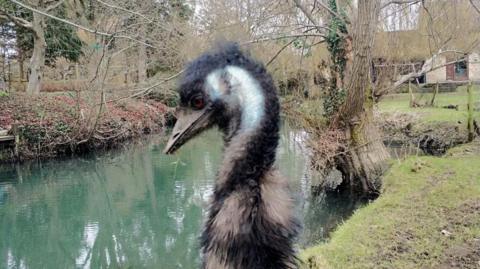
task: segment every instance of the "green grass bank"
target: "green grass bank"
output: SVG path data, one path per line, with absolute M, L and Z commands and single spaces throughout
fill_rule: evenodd
M 331 269 L 366 268 L 433 268 L 437 269 L 458 268 L 480 268 L 480 140 L 475 142 L 451 149 L 445 157 L 410 157 L 403 161 L 395 163 L 385 177 L 381 196 L 370 204 L 356 211 L 352 217 L 343 224 L 333 233 L 329 242 L 304 250 L 301 255 L 305 268 Z
M 432 107 L 429 106 L 414 108 L 409 107 L 409 102 L 410 96 L 408 93 L 387 95 L 378 105 L 379 111 L 382 113 L 416 113 L 423 122 L 465 122 L 467 117 L 467 113 L 468 95 L 466 86 L 459 86 L 455 92 L 441 93 L 438 94 L 435 99 L 435 105 Z M 433 93 L 416 93 L 415 95 L 416 101 L 422 104 L 429 103 L 432 97 Z M 473 85 L 473 91 L 474 107 L 480 108 L 480 85 Z M 443 107 L 449 105 L 458 106 L 458 109 L 446 109 Z M 480 118 L 480 110 L 474 111 L 474 118 Z

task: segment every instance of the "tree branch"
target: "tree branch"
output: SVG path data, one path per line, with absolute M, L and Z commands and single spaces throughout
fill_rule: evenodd
M 46 8 L 45 10 L 48 12 L 55 9 L 60 6 L 65 2 L 65 0 L 61 0 L 47 7 Z
M 292 0 L 294 1 L 296 5 L 313 25 L 313 27 L 315 27 L 319 33 L 322 33 L 321 29 L 332 30 L 331 28 L 323 26 L 321 26 L 308 10 L 300 3 L 300 0 Z M 345 21 L 345 19 L 341 17 L 336 13 L 335 13 L 338 18 L 346 23 L 350 23 L 347 21 Z M 327 6 L 319 1 L 318 4 L 322 5 L 321 6 L 326 8 L 332 12 Z M 344 34 L 342 33 L 336 33 L 339 34 L 337 35 L 344 36 Z
M 103 32 L 86 27 L 75 23 L 55 16 L 45 12 L 39 10 L 29 6 L 16 0 L 9 0 L 9 1 L 22 7 L 33 12 L 37 13 L 64 23 L 75 27 L 94 34 L 104 36 L 118 38 L 127 39 L 145 45 L 145 46 L 157 49 L 158 48 L 140 40 L 138 40 L 130 36 L 122 35 L 116 35 L 116 33 L 113 33 Z
M 182 70 L 175 74 L 169 77 L 165 78 L 158 82 L 152 85 L 142 89 L 139 89 L 138 92 L 134 93 L 134 94 L 116 99 L 111 100 L 107 101 L 107 103 L 116 102 L 120 100 L 138 97 L 138 96 L 142 96 L 148 94 L 154 88 L 161 85 L 162 84 L 174 79 L 181 75 L 185 70 L 186 69 L 182 69 Z
M 480 10 L 475 4 L 473 1 L 474 0 L 469 0 L 471 4 L 477 12 L 478 13 L 480 14 Z
M 326 36 L 322 34 L 295 34 L 293 35 L 286 35 L 282 36 L 270 37 L 260 38 L 240 43 L 240 45 L 245 45 L 254 43 L 258 43 L 263 42 L 277 40 L 291 38 L 310 37 L 320 37 L 324 38 Z
M 319 24 L 309 11 L 300 3 L 300 0 L 294 0 L 295 5 L 297 6 L 307 18 L 316 28 Z
M 390 5 L 395 4 L 399 5 L 404 4 L 413 4 L 418 3 L 423 1 L 421 0 L 393 0 L 384 4 L 380 9 L 382 9 Z
M 2 19 L 13 22 L 15 24 L 20 27 L 26 28 L 32 31 L 33 31 L 33 27 L 32 23 L 24 19 L 19 17 L 13 16 L 9 14 L 5 11 L 4 10 L 0 10 L 0 19 Z
M 95 0 L 101 4 L 111 8 L 120 10 L 125 12 L 128 13 L 135 15 L 151 23 L 153 22 L 153 20 L 149 18 L 144 15 L 134 11 L 130 10 L 127 9 L 122 7 L 107 3 L 101 0 Z
M 101 4 L 110 8 L 119 10 L 136 16 L 141 18 L 147 22 L 150 23 L 154 24 L 167 31 L 171 31 L 171 29 L 169 29 L 163 25 L 159 23 L 156 23 L 154 19 L 148 17 L 138 12 L 133 11 L 122 7 L 105 2 L 101 0 L 95 0 Z
M 339 19 L 344 21 L 346 24 L 350 24 L 350 21 L 346 18 L 340 15 L 336 12 L 332 10 L 325 4 L 321 1 L 318 1 L 318 4 L 325 9 L 331 14 Z M 298 2 L 298 0 L 293 0 L 296 2 Z
M 267 67 L 280 55 L 283 50 L 284 50 L 290 45 L 297 40 L 298 40 L 298 38 L 294 38 L 296 39 L 293 39 L 289 42 L 280 48 L 272 58 L 267 62 L 265 66 Z

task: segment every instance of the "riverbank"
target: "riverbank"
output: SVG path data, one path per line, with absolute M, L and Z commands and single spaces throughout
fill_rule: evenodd
M 409 106 L 410 94 L 394 94 L 386 96 L 378 105 L 375 120 L 377 124 L 383 132 L 385 144 L 402 145 L 418 147 L 427 155 L 441 155 L 446 153 L 449 148 L 468 142 L 468 132 L 467 128 L 468 116 L 468 95 L 466 86 L 458 87 L 456 92 L 442 93 L 437 95 L 435 99 L 436 104 L 413 108 Z M 473 94 L 473 116 L 476 135 L 480 135 L 480 131 L 478 128 L 478 122 L 480 119 L 480 88 L 475 84 Z M 431 102 L 432 94 L 417 94 L 415 101 L 422 104 Z
M 7 130 L 9 135 L 18 136 L 19 140 L 16 146 L 4 144 L 0 145 L 0 162 L 6 162 L 21 161 L 30 159 L 55 157 L 67 154 L 80 153 L 103 149 L 113 148 L 125 141 L 141 137 L 142 135 L 161 132 L 166 122 L 165 116 L 170 109 L 165 105 L 155 100 L 132 100 L 116 103 L 104 103 L 100 105 L 92 98 L 73 96 L 61 94 L 54 95 L 46 94 L 38 96 L 31 96 L 23 94 L 15 94 L 13 95 L 0 97 L 0 129 Z
M 467 110 L 468 96 L 466 86 L 459 87 L 455 92 L 441 93 L 437 95 L 433 106 L 409 107 L 409 94 L 394 94 L 385 96 L 376 106 L 373 120 L 382 132 L 384 143 L 395 147 L 420 148 L 426 155 L 441 155 L 446 153 L 448 149 L 467 142 L 468 138 L 467 121 L 468 114 Z M 291 119 L 302 128 L 311 133 L 318 135 L 327 129 L 327 121 L 323 116 L 323 101 L 319 99 L 302 99 L 289 96 L 282 99 L 282 106 L 284 114 Z M 480 118 L 480 86 L 475 84 L 473 94 L 474 101 L 473 118 L 475 120 L 477 136 L 480 136 L 480 130 L 478 126 Z M 431 102 L 431 94 L 417 94 L 416 99 L 417 103 L 426 103 Z M 451 106 L 455 109 L 446 108 Z
M 367 206 L 356 211 L 353 216 L 334 232 L 329 242 L 312 247 L 302 252 L 302 258 L 305 262 L 305 268 L 313 269 L 384 268 L 480 268 L 480 219 L 477 214 L 480 210 L 480 167 L 475 164 L 480 164 L 480 140 L 450 150 L 444 157 L 410 157 L 403 161 L 395 164 L 385 176 L 381 194 L 379 198 Z

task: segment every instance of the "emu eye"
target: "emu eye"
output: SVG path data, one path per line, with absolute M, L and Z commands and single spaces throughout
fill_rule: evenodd
M 191 106 L 196 109 L 202 109 L 205 105 L 205 101 L 203 97 L 201 96 L 198 96 L 194 97 L 191 101 Z

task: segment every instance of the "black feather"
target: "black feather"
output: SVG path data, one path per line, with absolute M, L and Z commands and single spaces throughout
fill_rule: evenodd
M 273 269 L 296 268 L 296 261 L 293 243 L 299 229 L 298 221 L 292 216 L 287 223 L 280 224 L 272 221 L 262 207 L 266 202 L 262 196 L 261 189 L 264 179 L 273 168 L 279 137 L 280 120 L 279 116 L 280 107 L 276 88 L 272 78 L 263 65 L 242 51 L 236 43 L 226 43 L 209 52 L 202 55 L 188 65 L 179 85 L 181 100 L 182 104 L 187 104 L 191 97 L 204 89 L 205 78 L 213 71 L 229 66 L 238 66 L 247 71 L 261 86 L 265 101 L 264 108 L 265 113 L 258 128 L 245 144 L 244 153 L 240 159 L 236 159 L 231 166 L 225 182 L 216 185 L 209 214 L 201 240 L 201 244 L 206 260 L 209 253 L 213 253 L 224 268 L 241 269 Z M 227 199 L 234 194 L 242 198 L 242 209 L 245 214 L 242 220 L 242 232 L 219 239 L 215 236 L 218 232 L 214 222 Z M 225 135 L 225 141 L 227 145 L 236 139 L 239 131 L 240 121 L 239 115 L 225 114 L 224 104 L 216 104 L 216 122 Z M 225 154 L 231 154 L 226 147 Z M 209 263 L 204 260 L 204 267 Z

